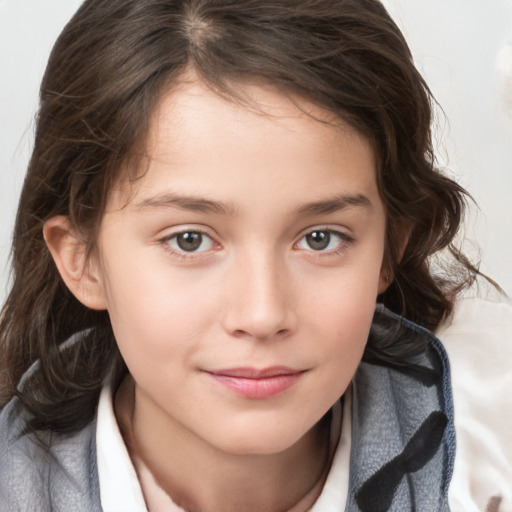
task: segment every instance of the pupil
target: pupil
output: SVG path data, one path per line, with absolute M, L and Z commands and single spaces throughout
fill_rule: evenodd
M 330 241 L 330 233 L 325 231 L 314 231 L 306 236 L 307 243 L 312 249 L 317 250 L 323 250 L 329 245 Z
M 180 248 L 185 251 L 190 252 L 197 250 L 200 246 L 202 242 L 202 234 L 197 232 L 188 232 L 186 233 L 182 233 L 177 236 L 177 243 Z

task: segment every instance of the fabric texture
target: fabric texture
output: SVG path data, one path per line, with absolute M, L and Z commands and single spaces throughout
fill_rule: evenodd
M 91 422 L 87 427 L 71 437 L 66 438 L 50 433 L 24 434 L 26 416 L 17 399 L 13 399 L 2 411 L 0 418 L 0 511 L 5 512 L 101 512 L 97 474 L 95 440 L 96 421 Z
M 440 342 L 428 331 L 397 316 L 381 310 L 376 312 L 377 326 L 393 321 L 400 330 L 400 338 L 407 337 L 410 341 L 427 342 L 424 352 L 406 366 L 394 366 L 377 363 L 361 363 L 353 382 L 353 429 L 349 492 L 347 511 L 376 512 L 414 510 L 418 512 L 448 511 L 448 488 L 452 474 L 455 455 L 455 439 L 449 365 L 446 354 Z

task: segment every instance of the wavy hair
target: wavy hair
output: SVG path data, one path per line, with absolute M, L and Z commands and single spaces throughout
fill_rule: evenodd
M 463 189 L 436 168 L 431 142 L 432 96 L 414 64 L 404 37 L 378 0 L 86 0 L 60 35 L 52 51 L 41 87 L 35 142 L 19 204 L 12 246 L 13 285 L 0 318 L 0 406 L 16 394 L 32 415 L 33 428 L 49 428 L 61 432 L 74 432 L 92 418 L 102 383 L 113 367 L 119 375 L 125 370 L 112 333 L 107 312 L 89 310 L 73 297 L 61 280 L 42 236 L 43 223 L 55 215 L 66 215 L 91 251 L 93 247 L 108 195 L 121 170 L 129 167 L 147 133 L 150 116 L 162 94 L 191 66 L 200 78 L 219 92 L 235 99 L 238 85 L 256 79 L 299 94 L 335 114 L 371 140 L 378 154 L 377 182 L 387 215 L 386 260 L 393 280 L 379 301 L 396 312 L 433 330 L 452 308 L 455 295 L 477 271 L 451 244 L 463 219 L 466 195 Z M 451 252 L 454 266 L 442 273 L 432 271 L 432 257 L 444 248 Z M 398 244 L 405 225 L 411 233 L 402 258 Z M 35 363 L 39 367 L 18 385 L 29 367 Z M 62 344 L 77 332 L 74 343 L 63 350 Z

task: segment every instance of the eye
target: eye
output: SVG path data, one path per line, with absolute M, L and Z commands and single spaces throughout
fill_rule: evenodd
M 310 250 L 318 252 L 323 252 L 334 251 L 353 239 L 347 235 L 331 229 L 317 229 L 308 233 L 301 238 L 296 246 L 300 249 Z
M 214 242 L 207 234 L 199 231 L 187 231 L 175 234 L 169 237 L 164 240 L 170 247 L 174 251 L 180 253 L 195 253 L 207 251 L 213 248 Z

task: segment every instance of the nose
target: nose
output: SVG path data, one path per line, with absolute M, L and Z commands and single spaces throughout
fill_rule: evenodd
M 230 270 L 226 280 L 226 291 L 227 297 L 223 323 L 226 331 L 235 337 L 259 340 L 273 340 L 288 336 L 296 329 L 297 319 L 294 304 L 294 296 L 290 280 L 287 274 L 285 263 L 270 255 L 253 255 L 240 257 Z

